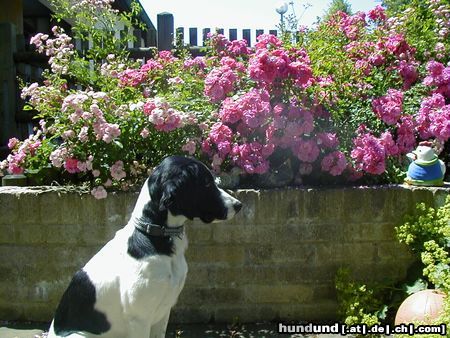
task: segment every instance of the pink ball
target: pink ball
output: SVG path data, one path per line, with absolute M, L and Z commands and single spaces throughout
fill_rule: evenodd
M 417 321 L 428 323 L 432 320 L 438 318 L 441 314 L 443 310 L 443 303 L 445 295 L 440 290 L 422 290 L 407 297 L 400 306 L 395 317 L 395 325 L 411 323 Z

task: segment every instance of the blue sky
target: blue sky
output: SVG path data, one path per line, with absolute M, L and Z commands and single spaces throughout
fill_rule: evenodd
M 158 13 L 167 12 L 174 14 L 175 27 L 185 27 L 185 29 L 192 27 L 196 27 L 200 30 L 204 28 L 223 28 L 227 31 L 230 28 L 236 28 L 240 30 L 245 28 L 256 29 L 265 29 L 266 33 L 270 29 L 275 29 L 279 22 L 280 16 L 275 12 L 275 7 L 283 1 L 278 0 L 167 0 L 140 0 L 153 23 L 156 25 L 156 17 Z M 300 23 L 309 26 L 315 22 L 317 17 L 322 15 L 329 4 L 331 0 L 290 0 L 294 2 L 294 9 L 297 15 L 301 17 Z M 380 0 L 348 0 L 352 7 L 353 12 L 369 10 L 379 4 Z M 305 10 L 305 6 L 308 2 L 311 6 Z M 238 32 L 238 38 L 242 37 Z

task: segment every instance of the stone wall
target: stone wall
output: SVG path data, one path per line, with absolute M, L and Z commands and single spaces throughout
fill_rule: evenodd
M 189 269 L 186 285 L 172 314 L 171 322 L 249 322 L 279 319 L 288 320 L 328 320 L 337 318 L 334 279 L 336 271 L 340 266 L 349 266 L 358 278 L 380 280 L 387 278 L 402 279 L 412 259 L 407 250 L 395 240 L 394 227 L 401 222 L 405 214 L 413 212 L 416 202 L 424 201 L 431 205 L 442 205 L 449 189 L 413 189 L 400 186 L 330 189 L 290 189 L 265 191 L 241 190 L 236 193 L 244 205 L 243 210 L 231 222 L 212 224 L 188 224 L 187 229 L 190 244 L 187 254 Z M 51 319 L 56 304 L 74 272 L 80 268 L 127 221 L 137 197 L 135 193 L 111 193 L 106 200 L 95 200 L 92 196 L 60 191 L 42 192 L 33 189 L 3 187 L 0 192 L 0 319 L 46 321 Z

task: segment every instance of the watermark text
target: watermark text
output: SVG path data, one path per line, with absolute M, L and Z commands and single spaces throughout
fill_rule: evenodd
M 409 335 L 422 334 L 436 334 L 446 336 L 447 332 L 447 328 L 446 324 L 434 325 L 420 325 L 416 326 L 413 324 L 387 325 L 380 325 L 368 326 L 365 324 L 347 325 L 342 323 L 336 323 L 329 325 L 316 324 L 312 323 L 300 324 L 294 324 L 278 323 L 278 333 L 283 334 L 339 334 L 344 336 L 347 335 L 358 335 L 379 334 L 384 335 L 405 334 Z

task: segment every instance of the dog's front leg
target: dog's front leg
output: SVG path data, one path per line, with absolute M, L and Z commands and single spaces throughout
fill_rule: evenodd
M 151 331 L 149 337 L 150 338 L 164 338 L 166 334 L 167 325 L 169 320 L 170 312 L 163 318 L 163 319 L 151 326 Z

